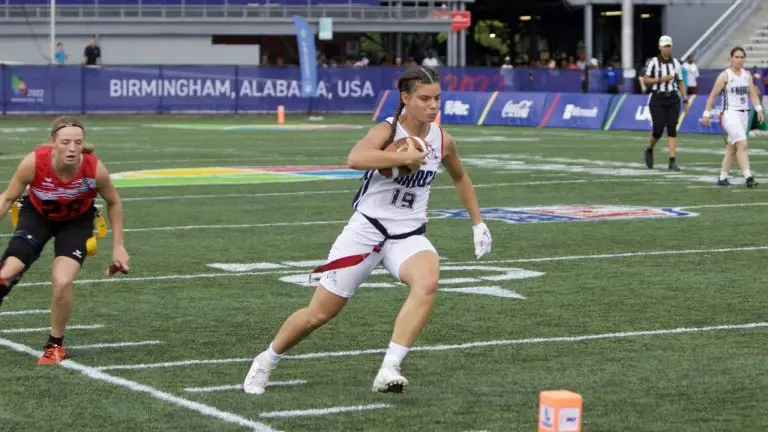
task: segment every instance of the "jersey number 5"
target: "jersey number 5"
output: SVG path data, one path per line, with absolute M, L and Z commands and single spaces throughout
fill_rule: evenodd
M 394 206 L 400 208 L 412 209 L 414 205 L 416 199 L 416 195 L 412 192 L 404 191 L 399 188 L 394 190 L 391 200 L 389 204 Z

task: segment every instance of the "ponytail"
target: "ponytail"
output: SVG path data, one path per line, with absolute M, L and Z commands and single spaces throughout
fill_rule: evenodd
M 391 131 L 389 136 L 386 142 L 384 143 L 383 148 L 385 148 L 394 141 L 396 133 L 398 120 L 401 115 L 404 108 L 405 108 L 405 104 L 403 102 L 401 98 L 398 107 L 394 115 L 393 120 L 391 126 Z

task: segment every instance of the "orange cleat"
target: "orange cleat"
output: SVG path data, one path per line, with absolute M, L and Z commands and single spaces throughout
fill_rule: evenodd
M 57 364 L 67 358 L 67 354 L 63 346 L 58 345 L 54 344 L 48 344 L 45 349 L 43 354 L 40 358 L 38 362 L 39 365 L 46 365 Z

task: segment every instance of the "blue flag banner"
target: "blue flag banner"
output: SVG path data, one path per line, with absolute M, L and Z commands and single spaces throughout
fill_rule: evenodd
M 298 16 L 293 16 L 296 32 L 299 57 L 299 66 L 301 73 L 301 96 L 305 98 L 314 98 L 317 94 L 317 61 L 314 34 L 311 26 L 306 20 Z

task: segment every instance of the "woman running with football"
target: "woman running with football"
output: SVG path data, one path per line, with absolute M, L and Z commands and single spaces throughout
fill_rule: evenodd
M 394 116 L 375 126 L 353 147 L 348 157 L 348 164 L 352 169 L 366 170 L 362 184 L 353 201 L 354 214 L 331 248 L 327 264 L 317 268 L 313 273 L 322 273 L 320 281 L 308 306 L 293 313 L 284 323 L 267 349 L 256 356 L 244 381 L 244 391 L 251 394 L 263 394 L 271 372 L 283 354 L 338 314 L 360 285 L 380 262 L 395 277 L 410 287 L 410 292 L 396 319 L 391 339 L 380 369 L 373 382 L 373 392 L 403 392 L 409 382 L 400 372 L 401 363 L 423 329 L 432 310 L 439 281 L 439 257 L 433 245 L 425 236 L 430 188 L 441 164 L 452 178 L 458 195 L 471 217 L 476 258 L 480 258 L 491 251 L 491 235 L 482 219 L 474 186 L 461 164 L 453 138 L 434 123 L 439 111 L 441 90 L 438 75 L 433 69 L 418 66 L 407 69 L 398 79 L 399 105 Z

